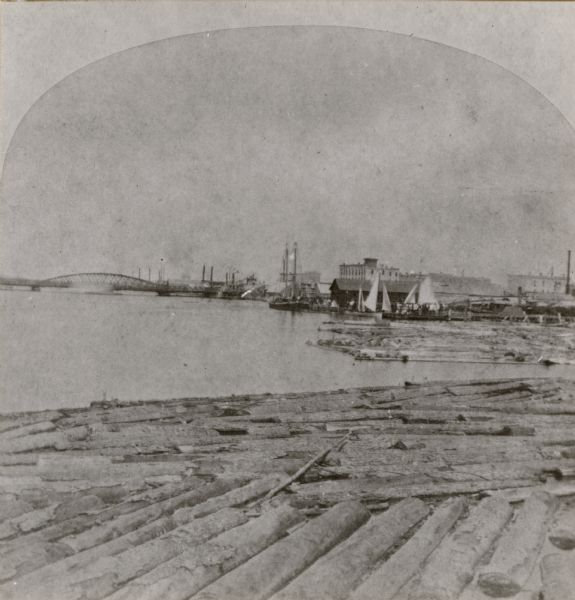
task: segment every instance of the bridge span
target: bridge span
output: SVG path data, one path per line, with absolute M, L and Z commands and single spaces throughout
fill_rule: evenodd
M 164 296 L 173 293 L 183 293 L 191 291 L 188 285 L 172 284 L 168 281 L 152 281 L 117 273 L 93 272 L 91 273 L 80 273 L 63 275 L 43 280 L 23 278 L 0 278 L 0 285 L 12 287 L 28 287 L 34 290 L 38 290 L 42 288 L 68 288 L 82 290 L 123 291 L 139 291 L 154 292 Z

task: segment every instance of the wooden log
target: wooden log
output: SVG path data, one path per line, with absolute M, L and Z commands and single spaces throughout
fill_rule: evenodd
M 533 493 L 537 491 L 542 491 L 550 494 L 556 497 L 562 497 L 575 495 L 575 484 L 571 483 L 554 482 L 542 484 L 544 485 L 521 487 L 517 488 L 511 487 L 505 490 L 498 490 L 486 491 L 486 494 L 498 496 L 503 498 L 511 503 L 523 502 Z
M 6 596 L 6 600 L 22 598 L 45 600 L 79 600 L 88 597 L 94 600 L 106 597 L 130 580 L 139 577 L 191 547 L 196 546 L 230 529 L 246 523 L 249 517 L 237 509 L 224 509 L 208 516 L 177 528 L 162 536 L 112 556 L 102 556 L 79 569 L 60 571 L 59 577 L 40 580 L 36 577 L 27 581 L 25 585 L 20 581 L 8 588 L 12 592 Z
M 350 436 L 345 436 L 330 447 L 322 451 L 311 459 L 293 475 L 271 490 L 267 493 L 265 498 L 266 500 L 271 498 L 278 493 L 283 490 L 303 476 L 310 468 L 316 464 L 321 463 L 327 456 L 330 452 L 339 450 Z
M 321 556 L 346 538 L 369 519 L 369 512 L 358 503 L 343 503 L 334 507 L 327 512 L 309 522 L 286 538 L 278 542 L 243 565 L 223 577 L 202 591 L 195 600 L 208 600 L 230 598 L 237 600 L 265 600 L 278 591 L 312 564 Z
M 106 505 L 98 496 L 92 495 L 84 495 L 72 501 L 53 503 L 44 508 L 36 509 L 8 520 L 0 524 L 0 539 L 4 539 L 13 535 L 25 533 L 39 529 L 48 524 L 53 523 L 80 515 L 100 512 L 105 509 Z
M 462 514 L 465 507 L 465 501 L 461 498 L 452 498 L 442 503 L 405 544 L 389 558 L 352 593 L 351 600 L 390 600 L 395 597 L 404 585 L 415 578 L 424 562 L 445 536 Z
M 64 417 L 64 413 L 60 411 L 41 411 L 26 413 L 18 413 L 10 415 L 0 415 L 0 432 L 11 430 L 41 422 L 46 422 L 50 421 L 54 422 Z
M 42 421 L 2 431 L 0 431 L 0 443 L 17 438 L 33 434 L 50 432 L 56 429 L 55 424 L 51 421 Z
M 151 523 L 122 536 L 62 559 L 55 563 L 48 564 L 11 582 L 7 590 L 0 587 L 0 598 L 3 593 L 7 593 L 17 585 L 19 589 L 25 588 L 31 590 L 35 588 L 41 589 L 43 581 L 59 580 L 68 573 L 81 571 L 98 559 L 117 555 L 147 542 L 176 528 L 225 508 L 240 505 L 264 494 L 277 483 L 283 476 L 279 475 L 275 477 L 270 477 L 252 482 L 242 487 L 234 489 L 220 496 L 216 496 L 194 506 L 177 510 L 173 515 L 155 520 Z
M 421 501 L 413 498 L 403 500 L 378 516 L 372 518 L 347 539 L 317 561 L 283 589 L 273 596 L 273 600 L 312 600 L 316 599 L 333 600 L 346 600 L 360 581 L 386 553 L 396 544 L 420 521 L 429 514 L 429 508 Z
M 558 553 L 553 553 L 543 557 L 540 564 L 543 596 L 544 600 L 575 600 L 575 559 L 572 554 Z
M 260 553 L 283 537 L 289 529 L 302 520 L 302 514 L 285 504 L 263 514 L 255 520 L 227 531 L 199 546 L 193 547 L 185 551 L 178 556 L 160 565 L 145 575 L 131 581 L 108 597 L 108 600 L 166 600 L 187 599 L 229 571 L 236 568 L 252 557 Z
M 9 519 L 14 518 L 31 511 L 34 510 L 34 506 L 29 502 L 13 494 L 2 494 L 0 497 L 0 522 L 3 522 Z
M 208 488 L 197 490 L 192 490 L 116 517 L 104 523 L 96 525 L 82 532 L 61 538 L 59 542 L 64 543 L 76 552 L 104 543 L 164 516 L 170 515 L 180 508 L 189 505 L 197 504 L 214 495 L 213 491 Z M 227 482 L 222 486 L 216 486 L 217 493 L 222 493 L 228 490 L 230 486 L 238 485 L 239 481 Z
M 469 515 L 448 537 L 443 540 L 431 555 L 423 570 L 419 581 L 410 594 L 410 600 L 455 600 L 467 584 L 472 580 L 476 566 L 492 544 L 512 514 L 511 506 L 504 500 L 497 498 L 488 498 L 483 500 L 471 511 Z
M 532 392 L 532 388 L 527 384 L 521 381 L 511 381 L 503 383 L 491 383 L 487 382 L 471 385 L 452 383 L 447 388 L 449 392 L 455 396 L 459 396 L 483 394 L 490 396 L 496 396 L 504 399 L 505 396 L 513 392 Z
M 480 479 L 469 481 L 443 482 L 435 482 L 426 480 L 416 483 L 403 484 L 399 483 L 390 484 L 389 480 L 381 478 L 358 478 L 303 484 L 297 488 L 298 497 L 311 500 L 333 503 L 345 500 L 358 500 L 377 499 L 381 501 L 414 497 L 448 496 L 462 494 L 468 494 L 508 488 L 529 487 L 533 486 L 533 481 L 529 479 L 519 480 L 484 480 Z
M 561 528 L 559 529 L 554 529 L 549 535 L 549 540 L 553 546 L 562 550 L 571 550 L 575 548 L 575 530 L 570 530 Z
M 525 502 L 518 512 L 514 521 L 501 538 L 488 564 L 479 572 L 478 583 L 481 590 L 488 595 L 494 597 L 505 597 L 513 595 L 521 591 L 531 572 L 544 541 L 548 525 L 557 504 L 556 499 L 545 492 L 534 492 Z
M 244 486 L 232 490 L 224 494 L 210 498 L 202 503 L 193 506 L 181 508 L 175 511 L 173 516 L 177 523 L 186 523 L 195 518 L 199 518 L 226 507 L 231 507 L 240 506 L 264 495 L 285 479 L 285 475 L 277 474 L 276 475 L 256 480 Z
M 87 427 L 79 427 L 56 432 L 40 433 L 4 440 L 0 440 L 0 452 L 13 453 L 27 452 L 35 450 L 40 450 L 49 448 L 57 450 L 64 450 L 72 446 L 74 442 L 85 440 L 89 435 L 89 431 Z
M 219 480 L 214 483 L 199 490 L 185 492 L 173 497 L 169 496 L 170 491 L 177 490 L 178 486 L 170 485 L 135 496 L 133 502 L 129 501 L 109 508 L 95 515 L 84 515 L 63 521 L 15 539 L 7 544 L 0 552 L 0 579 L 7 579 L 21 576 L 54 561 L 112 539 L 130 531 L 166 514 L 169 514 L 185 504 L 199 503 L 215 495 L 224 493 L 239 484 L 239 480 Z M 159 502 L 152 503 L 168 494 L 168 498 Z

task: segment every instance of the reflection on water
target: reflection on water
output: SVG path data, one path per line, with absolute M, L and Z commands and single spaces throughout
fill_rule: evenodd
M 316 341 L 320 324 L 329 317 L 323 314 L 299 314 L 270 310 L 266 303 L 138 295 L 65 293 L 45 291 L 0 291 L 0 325 L 2 333 L 0 348 L 0 411 L 82 406 L 105 397 L 129 400 L 271 392 L 310 391 L 369 385 L 393 385 L 431 380 L 546 375 L 573 376 L 573 368 L 555 366 L 552 370 L 532 365 L 490 365 L 353 361 L 349 356 L 307 345 L 306 341 Z

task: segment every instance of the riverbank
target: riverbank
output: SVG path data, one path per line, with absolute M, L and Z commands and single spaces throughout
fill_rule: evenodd
M 451 382 L 294 394 L 182 399 L 160 402 L 94 402 L 90 407 L 5 415 L 0 420 L 0 564 L 0 597 L 17 599 L 178 598 L 244 599 L 339 598 L 388 598 L 479 598 L 521 590 L 524 599 L 571 585 L 575 521 L 575 383 L 564 379 L 527 379 Z

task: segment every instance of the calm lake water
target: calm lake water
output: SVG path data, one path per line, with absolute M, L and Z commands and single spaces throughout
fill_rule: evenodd
M 434 380 L 522 376 L 548 376 L 551 372 L 544 367 L 529 365 L 490 365 L 353 361 L 350 356 L 305 344 L 317 340 L 319 325 L 331 317 L 324 314 L 295 314 L 269 309 L 266 303 L 136 295 L 14 291 L 1 290 L 0 295 L 0 412 L 82 406 L 96 400 L 116 398 L 122 400 L 159 399 L 251 393 L 325 390 L 366 385 L 393 385 Z M 573 377 L 573 367 L 553 367 L 553 375 Z

